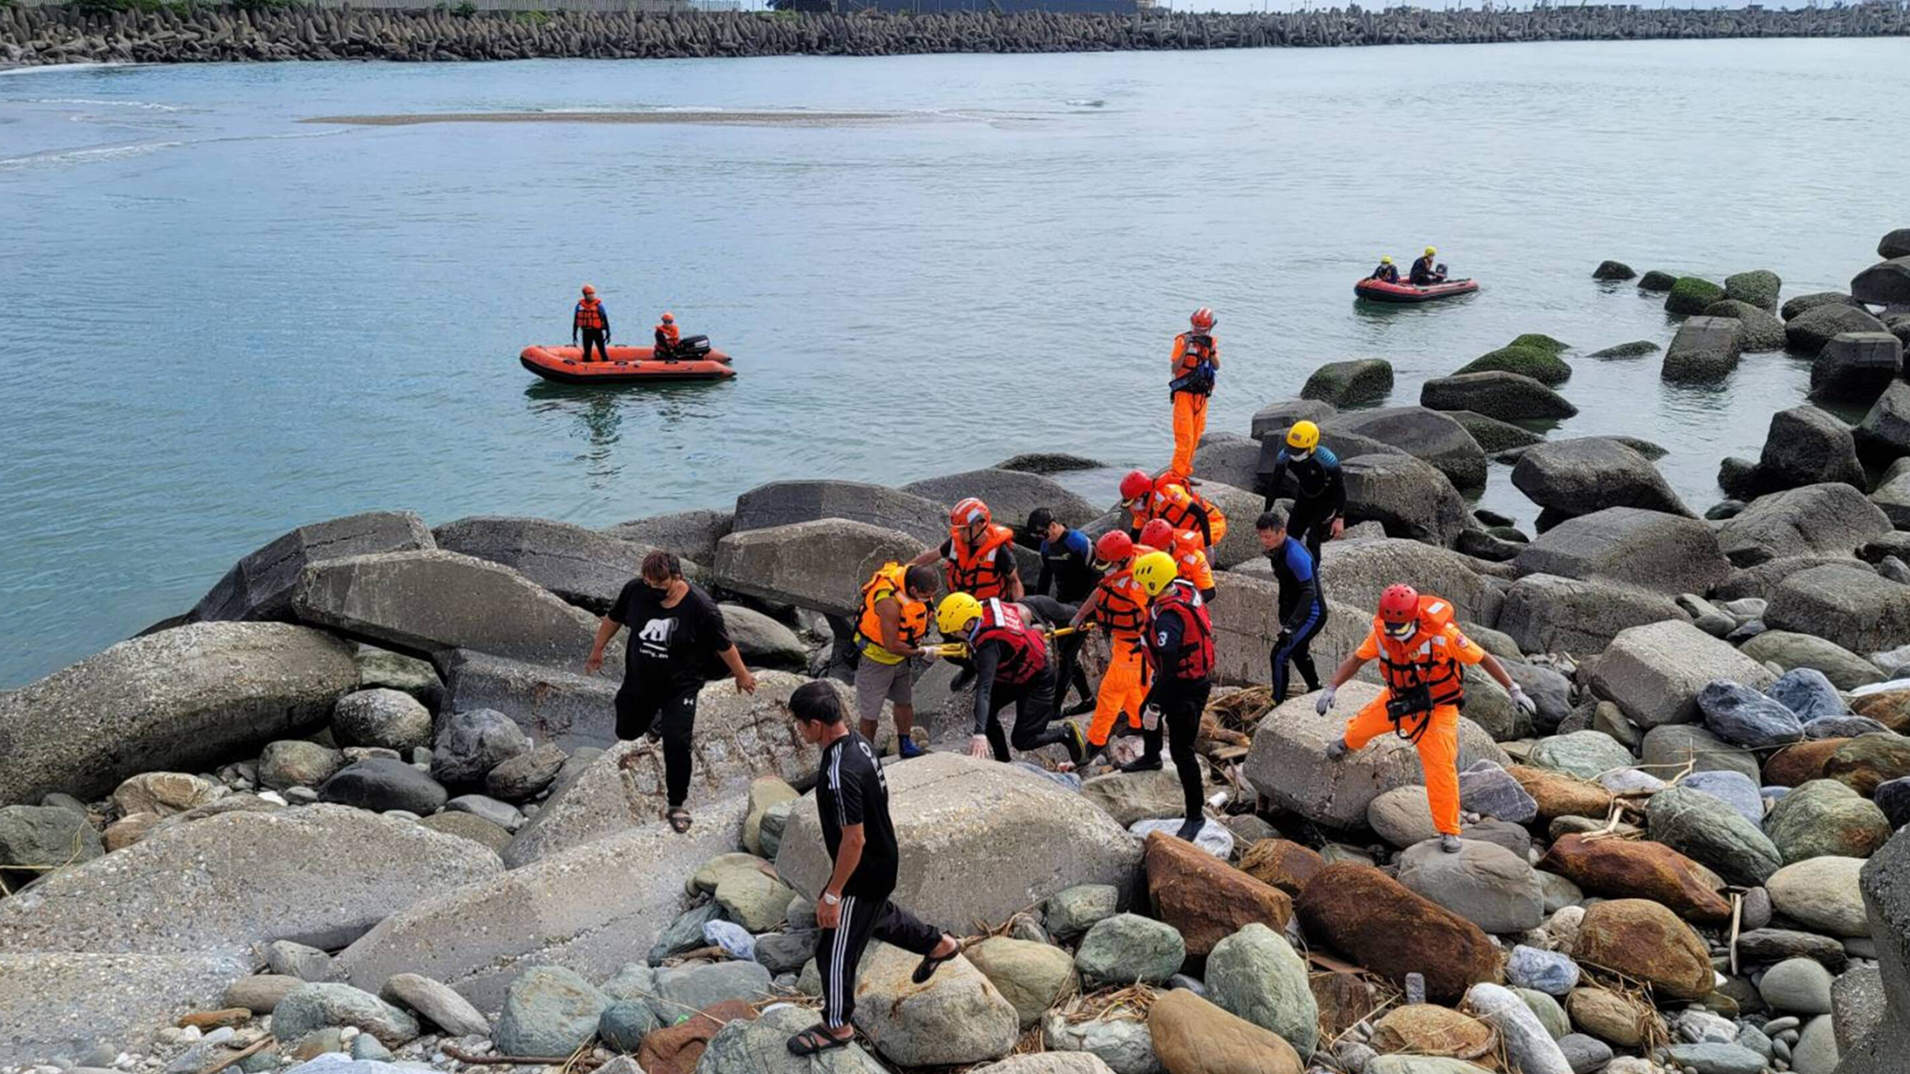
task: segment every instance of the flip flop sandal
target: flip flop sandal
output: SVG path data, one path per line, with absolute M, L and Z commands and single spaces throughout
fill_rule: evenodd
M 692 818 L 688 811 L 680 808 L 666 811 L 665 818 L 675 832 L 680 834 L 687 833 L 693 824 Z
M 926 984 L 943 964 L 953 960 L 961 954 L 961 947 L 958 941 L 954 951 L 947 956 L 925 955 L 913 972 L 911 979 L 913 983 L 919 985 Z
M 819 1025 L 801 1031 L 787 1040 L 787 1049 L 794 1056 L 812 1056 L 827 1051 L 845 1047 L 853 1041 L 853 1035 L 847 1038 L 838 1038 L 826 1032 L 823 1026 Z

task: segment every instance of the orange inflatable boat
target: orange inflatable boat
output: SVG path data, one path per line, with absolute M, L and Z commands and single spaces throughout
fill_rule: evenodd
M 581 362 L 581 347 L 529 345 L 520 353 L 520 362 L 527 370 L 552 381 L 570 384 L 617 384 L 728 379 L 736 375 L 728 355 L 707 348 L 707 341 L 697 347 L 698 337 L 683 340 L 678 350 L 679 357 L 661 360 L 654 357 L 654 348 L 647 346 L 609 346 L 606 350 L 608 361 Z

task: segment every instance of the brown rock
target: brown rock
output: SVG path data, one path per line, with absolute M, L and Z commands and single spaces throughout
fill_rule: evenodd
M 1730 905 L 1709 882 L 1714 874 L 1668 846 L 1654 842 L 1591 837 L 1573 834 L 1557 839 L 1537 868 L 1566 877 L 1587 893 L 1612 898 L 1642 898 L 1662 903 L 1689 920 L 1711 923 L 1725 922 L 1730 916 Z
M 1714 975 L 1707 946 L 1688 925 L 1663 905 L 1644 899 L 1619 899 L 1599 902 L 1586 911 L 1572 952 L 1577 960 L 1651 984 L 1658 999 L 1697 1000 L 1712 992 Z
M 648 1074 L 693 1074 L 710 1040 L 729 1022 L 737 1020 L 754 1021 L 758 1015 L 752 1006 L 740 1000 L 726 1000 L 703 1010 L 685 1021 L 653 1031 L 644 1037 L 637 1058 L 638 1065 Z
M 1336 1038 L 1371 1014 L 1379 1005 L 1373 985 L 1360 974 L 1352 972 L 1311 973 L 1309 985 L 1319 1011 L 1320 1035 L 1322 1039 Z
M 254 1012 L 248 1008 L 235 1006 L 217 1010 L 195 1012 L 183 1016 L 175 1023 L 180 1027 L 196 1027 L 202 1030 L 224 1026 L 243 1024 L 252 1018 Z
M 1613 797 L 1612 793 L 1593 783 L 1559 772 L 1514 764 L 1506 769 L 1536 801 L 1540 819 L 1548 821 L 1556 817 L 1569 815 L 1602 817 L 1607 816 Z
M 1763 781 L 1764 785 L 1795 787 L 1814 779 L 1822 778 L 1824 763 L 1851 739 L 1845 738 L 1832 738 L 1795 743 L 1780 750 L 1770 756 L 1763 766 Z
M 1656 1012 L 1645 1008 L 1619 993 L 1600 988 L 1585 987 L 1572 990 L 1567 999 L 1566 1006 L 1574 1026 L 1581 1031 L 1616 1046 L 1635 1048 L 1644 1046 L 1648 1040 L 1662 1038 L 1665 1032 Z
M 1149 1013 L 1148 1026 L 1156 1055 L 1168 1074 L 1303 1074 L 1301 1059 L 1289 1043 L 1271 1031 L 1236 1016 L 1185 989 L 1175 989 L 1157 1000 Z
M 1145 866 L 1149 891 L 1159 919 L 1175 927 L 1182 934 L 1189 955 L 1206 956 L 1218 942 L 1250 923 L 1258 922 L 1281 934 L 1292 917 L 1292 901 L 1286 893 L 1231 866 L 1186 841 L 1158 831 L 1150 834 L 1145 841 Z
M 1390 1012 L 1375 1025 L 1370 1045 L 1383 1054 L 1402 1053 L 1470 1059 L 1484 1055 L 1495 1044 L 1496 1032 L 1484 1023 L 1448 1008 L 1430 1004 L 1415 1004 L 1400 1007 Z
M 1413 892 L 1373 867 L 1347 863 L 1325 867 L 1306 884 L 1296 906 L 1308 931 L 1351 958 L 1357 964 L 1403 985 L 1408 972 L 1423 973 L 1430 999 L 1456 1002 L 1472 983 L 1501 980 L 1501 955 L 1489 937 L 1475 924 Z
M 229 1008 L 245 1008 L 257 1014 L 270 1014 L 287 995 L 305 982 L 299 977 L 267 973 L 239 978 L 227 986 L 221 1001 Z
M 1858 736 L 1847 741 L 1825 761 L 1822 772 L 1824 776 L 1844 783 L 1865 797 L 1869 797 L 1880 783 L 1910 775 L 1910 738 L 1895 734 L 1873 733 Z
M 1252 844 L 1240 860 L 1239 868 L 1260 881 L 1278 888 L 1291 896 L 1297 896 L 1306 883 L 1326 865 L 1320 854 L 1303 845 L 1283 839 L 1272 838 L 1260 840 Z
M 105 847 L 108 852 L 118 851 L 136 843 L 152 830 L 162 819 L 159 814 L 147 812 L 128 815 L 107 826 L 102 833 Z
M 1910 730 L 1910 689 L 1877 692 L 1852 699 L 1851 708 L 1857 714 L 1877 720 L 1893 731 L 1903 733 Z

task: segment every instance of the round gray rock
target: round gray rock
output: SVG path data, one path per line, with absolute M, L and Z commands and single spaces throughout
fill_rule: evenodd
M 429 710 L 411 695 L 394 689 L 376 688 L 346 694 L 334 705 L 332 730 L 340 745 L 372 746 L 404 751 L 429 744 L 432 736 L 432 718 Z
M 1088 930 L 1076 952 L 1076 964 L 1086 988 L 1117 987 L 1138 983 L 1160 984 L 1179 971 L 1186 958 L 1185 940 L 1171 925 L 1124 912 L 1099 921 Z

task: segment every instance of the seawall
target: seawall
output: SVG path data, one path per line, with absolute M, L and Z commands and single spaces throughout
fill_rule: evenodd
M 1858 37 L 1910 35 L 1910 8 L 1897 3 L 1793 10 L 1679 10 L 1589 6 L 1509 11 L 1394 9 L 1370 12 L 1358 8 L 1251 14 L 1062 15 L 1053 13 L 924 15 L 737 12 L 533 12 L 460 14 L 447 10 L 376 10 L 306 6 L 261 10 L 201 7 L 90 13 L 73 7 L 0 6 L 0 64 L 31 65 L 84 62 L 188 62 L 326 60 L 452 61 L 545 58 L 666 58 L 795 55 L 884 55 L 965 52 L 997 53 L 1754 37 Z

